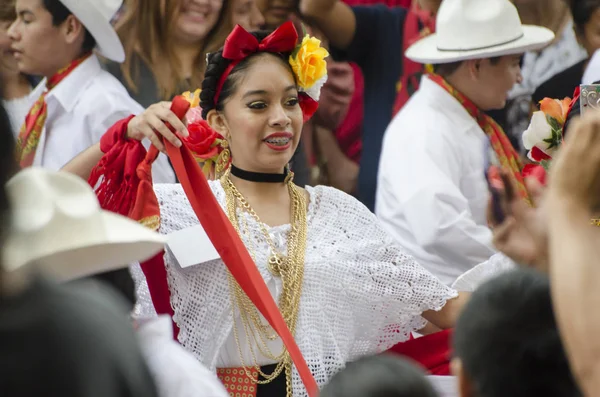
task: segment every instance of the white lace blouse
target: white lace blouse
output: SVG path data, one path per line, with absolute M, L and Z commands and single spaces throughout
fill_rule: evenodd
M 307 220 L 308 225 L 306 246 L 304 279 L 295 339 L 318 384 L 322 386 L 346 363 L 361 356 L 381 352 L 408 338 L 409 333 L 425 326 L 421 313 L 428 310 L 440 310 L 448 299 L 456 297 L 457 293 L 442 283 L 405 253 L 383 229 L 374 215 L 354 198 L 333 188 L 307 187 L 310 198 Z M 226 268 L 220 259 L 184 269 L 179 267 L 174 257 L 167 251 L 165 257 L 175 321 L 180 328 L 179 341 L 206 366 L 213 370 L 224 360 L 221 356 L 231 342 L 233 315 Z M 180 184 L 158 185 L 154 187 L 160 205 L 161 217 L 160 233 L 167 234 L 199 224 Z M 260 227 L 252 217 L 240 210 L 239 218 L 245 217 L 248 233 L 242 235 L 243 242 L 254 247 L 258 269 L 277 299 L 280 292 L 279 283 L 266 268 L 269 249 Z M 137 265 L 134 270 L 141 306 L 137 315 L 152 314 L 153 310 L 141 271 Z M 289 224 L 268 229 L 279 251 L 286 252 L 286 236 L 290 229 Z M 216 181 L 209 183 L 221 206 L 225 207 L 225 194 L 220 183 Z M 306 392 L 295 369 L 293 375 L 294 396 L 305 396 Z

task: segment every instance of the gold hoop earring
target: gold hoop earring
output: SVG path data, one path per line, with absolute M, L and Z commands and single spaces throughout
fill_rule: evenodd
M 220 178 L 227 170 L 231 161 L 231 153 L 229 147 L 228 141 L 224 140 L 221 145 L 223 149 L 219 155 L 216 164 L 215 168 L 216 178 Z

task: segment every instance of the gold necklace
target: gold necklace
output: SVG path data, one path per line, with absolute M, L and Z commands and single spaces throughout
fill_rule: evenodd
M 259 217 L 235 186 L 226 172 L 222 177 L 221 181 L 226 197 L 227 216 L 240 236 L 246 235 L 252 240 L 245 217 L 242 217 L 243 234 L 240 230 L 240 222 L 237 215 L 238 208 L 248 213 L 258 224 L 270 250 L 267 266 L 268 270 L 275 276 L 281 278 L 283 286 L 278 305 L 285 321 L 293 336 L 294 335 L 298 317 L 304 270 L 304 260 L 306 248 L 307 220 L 307 207 L 306 198 L 302 190 L 292 182 L 293 176 L 286 181 L 291 199 L 291 228 L 287 240 L 287 255 L 281 254 L 276 248 L 265 225 L 261 222 Z M 245 366 L 235 319 L 235 306 L 239 309 L 241 321 L 252 358 L 254 362 L 254 366 L 265 380 L 261 381 L 252 379 L 250 374 L 246 369 L 246 375 L 259 384 L 271 383 L 285 368 L 287 396 L 292 397 L 292 361 L 285 347 L 281 353 L 276 355 L 271 352 L 267 345 L 267 340 L 276 340 L 278 336 L 268 324 L 263 323 L 259 312 L 230 273 L 229 281 L 234 322 L 233 330 L 242 366 Z M 255 344 L 259 351 L 264 356 L 277 362 L 276 369 L 270 374 L 264 374 L 257 363 L 254 347 Z M 257 258 L 254 250 L 254 244 L 249 243 L 247 247 L 255 263 Z

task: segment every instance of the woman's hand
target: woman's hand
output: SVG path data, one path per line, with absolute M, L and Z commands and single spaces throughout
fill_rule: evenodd
M 493 243 L 498 249 L 514 261 L 520 264 L 530 266 L 544 272 L 548 272 L 548 241 L 546 215 L 548 216 L 544 204 L 543 195 L 545 190 L 543 186 L 534 179 L 527 179 L 526 184 L 531 196 L 533 207 L 524 201 L 516 192 L 516 188 L 510 175 L 503 171 L 501 175 L 505 189 L 500 194 L 502 208 L 506 215 L 505 220 L 499 224 L 493 217 L 492 205 L 491 200 L 488 209 L 488 218 L 493 231 Z
M 171 102 L 160 102 L 149 107 L 141 114 L 130 120 L 127 129 L 127 138 L 141 141 L 147 137 L 155 147 L 163 153 L 167 151 L 162 141 L 163 137 L 177 147 L 181 147 L 182 143 L 176 135 L 169 128 L 167 123 L 171 125 L 182 137 L 188 137 L 189 135 L 186 125 L 170 110 Z
M 600 208 L 600 153 L 598 149 L 600 145 L 600 114 L 591 112 L 579 120 L 573 122 L 571 129 L 577 131 L 562 145 L 553 165 L 553 171 L 550 175 L 549 194 L 550 199 L 556 207 L 565 206 L 569 210 L 573 209 L 588 213 L 590 217 L 595 216 Z
M 600 229 L 590 223 L 590 218 L 598 213 L 600 198 L 600 113 L 590 110 L 577 121 L 572 122 L 567 140 L 563 144 L 553 163 L 547 200 L 549 209 L 550 267 L 552 298 L 558 324 L 572 370 L 585 395 L 595 395 L 600 388 L 600 362 L 597 355 L 600 350 L 600 338 L 597 333 L 600 328 L 600 317 L 595 314 L 600 295 L 598 284 L 600 277 L 600 268 L 597 262 L 598 247 L 600 246 Z

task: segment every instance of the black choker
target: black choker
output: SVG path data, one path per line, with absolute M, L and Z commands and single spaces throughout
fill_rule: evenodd
M 232 164 L 230 170 L 231 174 L 238 178 L 249 181 L 253 182 L 264 183 L 284 183 L 289 173 L 288 169 L 284 167 L 284 171 L 282 174 L 266 173 L 262 173 L 246 171 L 238 168 Z

